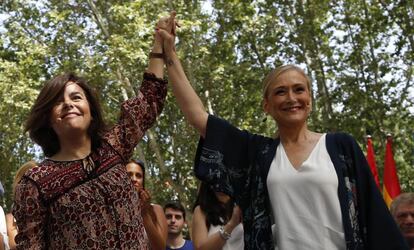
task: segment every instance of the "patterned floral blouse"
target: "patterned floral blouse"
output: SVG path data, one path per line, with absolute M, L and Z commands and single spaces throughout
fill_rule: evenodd
M 40 165 L 25 175 L 17 188 L 13 213 L 16 218 L 19 231 L 16 240 L 19 249 L 149 249 L 147 237 L 143 227 L 139 197 L 128 176 L 125 169 L 125 163 L 131 156 L 135 147 L 146 131 L 155 121 L 157 116 L 162 110 L 167 90 L 165 81 L 157 78 L 152 74 L 146 72 L 138 96 L 122 103 L 122 113 L 119 121 L 104 137 L 104 141 L 101 146 L 84 159 L 72 161 L 55 161 L 48 159 L 44 160 Z

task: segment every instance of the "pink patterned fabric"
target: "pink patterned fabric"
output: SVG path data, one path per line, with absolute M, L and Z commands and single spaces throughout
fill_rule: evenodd
M 125 170 L 125 163 L 130 158 L 135 147 L 146 131 L 155 121 L 157 115 L 161 112 L 167 92 L 166 82 L 146 72 L 138 96 L 123 103 L 121 117 L 116 126 L 105 135 L 103 144 L 86 158 L 74 161 L 55 161 L 48 159 L 44 160 L 40 165 L 25 175 L 17 188 L 13 214 L 16 218 L 19 231 L 16 240 L 19 249 L 149 249 L 148 240 L 142 223 L 140 199 Z

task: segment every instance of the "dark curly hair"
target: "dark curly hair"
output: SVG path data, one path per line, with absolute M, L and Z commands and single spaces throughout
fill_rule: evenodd
M 88 131 L 92 144 L 92 150 L 96 149 L 101 143 L 102 135 L 106 129 L 106 125 L 103 119 L 102 111 L 97 94 L 88 84 L 86 80 L 71 72 L 58 75 L 45 83 L 32 107 L 25 124 L 25 132 L 29 132 L 30 137 L 36 144 L 40 145 L 46 157 L 50 157 L 59 152 L 60 148 L 59 138 L 53 129 L 50 123 L 51 112 L 54 106 L 62 96 L 67 83 L 69 82 L 73 82 L 80 86 L 84 91 L 90 107 L 92 119 Z

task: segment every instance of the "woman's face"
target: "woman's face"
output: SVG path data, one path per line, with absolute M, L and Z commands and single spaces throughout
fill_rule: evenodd
M 289 69 L 278 76 L 270 83 L 263 105 L 265 112 L 272 116 L 279 126 L 286 126 L 290 127 L 296 125 L 301 125 L 305 123 L 311 110 L 312 102 L 311 96 L 306 77 L 299 72 L 293 69 Z
M 65 87 L 64 92 L 60 99 L 55 104 L 51 112 L 50 122 L 52 127 L 60 139 L 64 135 L 86 134 L 92 120 L 90 108 L 86 95 L 83 89 L 77 84 L 73 82 L 68 82 Z
M 131 162 L 126 165 L 126 170 L 130 177 L 134 186 L 138 189 L 141 189 L 143 186 L 143 173 L 142 169 L 140 165 L 135 163 L 136 162 Z

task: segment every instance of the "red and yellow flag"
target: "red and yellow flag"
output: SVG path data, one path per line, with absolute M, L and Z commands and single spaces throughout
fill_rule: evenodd
M 387 140 L 385 156 L 384 163 L 383 186 L 383 196 L 386 203 L 389 208 L 391 206 L 390 205 L 394 198 L 399 195 L 401 191 L 399 182 L 395 163 L 392 150 L 392 140 L 391 136 L 387 136 Z
M 366 158 L 373 176 L 379 190 L 381 190 L 379 180 L 378 173 L 376 165 L 374 150 L 373 148 L 371 136 L 369 134 L 367 137 L 367 147 L 366 151 L 367 153 Z

